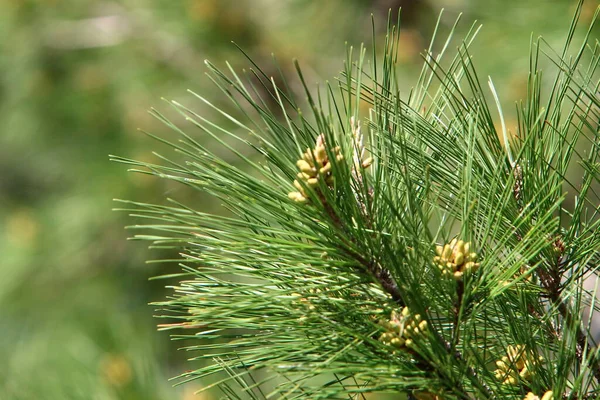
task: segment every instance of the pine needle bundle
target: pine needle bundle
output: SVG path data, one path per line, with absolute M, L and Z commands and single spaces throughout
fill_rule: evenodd
M 242 74 L 207 63 L 210 78 L 235 107 L 230 111 L 195 93 L 196 98 L 221 116 L 224 123 L 213 122 L 178 102 L 169 102 L 186 123 L 221 146 L 217 152 L 154 109 L 152 113 L 181 138 L 173 142 L 155 137 L 176 151 L 159 165 L 113 156 L 138 172 L 173 181 L 218 198 L 226 212 L 215 215 L 169 198 L 169 206 L 126 201 L 125 209 L 142 222 L 130 228 L 144 231 L 134 237 L 181 253 L 182 279 L 169 299 L 158 304 L 172 322 L 161 327 L 178 330 L 176 337 L 194 341 L 189 347 L 195 368 L 180 375 L 181 383 L 201 378 L 206 388 L 219 387 L 227 399 L 365 398 L 364 393 L 404 393 L 414 399 L 594 399 L 600 396 L 600 348 L 593 338 L 592 320 L 597 310 L 596 289 L 586 289 L 583 281 L 595 276 L 600 259 L 599 198 L 600 45 L 592 34 L 598 11 L 581 44 L 574 44 L 580 3 L 563 49 L 557 53 L 541 38 L 532 40 L 526 98 L 515 104 L 516 128 L 511 132 L 492 80 L 482 84 L 469 49 L 479 29 L 475 24 L 452 55 L 453 28 L 446 40 L 433 37 L 417 82 L 407 95 L 400 94 L 396 65 L 399 26 L 389 22 L 385 44 L 372 42 L 372 58 L 363 47 L 357 52 L 349 49 L 340 79 L 315 90 L 307 85 L 298 62 L 295 67 L 308 104 L 299 100 L 285 77 L 270 78 L 256 66 Z M 552 62 L 552 82 L 545 85 L 539 65 L 544 60 Z

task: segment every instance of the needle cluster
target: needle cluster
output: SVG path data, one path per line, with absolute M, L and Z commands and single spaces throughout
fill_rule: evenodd
M 367 50 L 349 48 L 341 77 L 320 90 L 308 87 L 299 64 L 293 85 L 284 74 L 274 79 L 255 66 L 245 73 L 207 63 L 210 78 L 233 106 L 230 110 L 194 93 L 200 104 L 223 117 L 217 123 L 177 102 L 169 102 L 182 121 L 173 122 L 154 109 L 151 113 L 178 135 L 178 141 L 155 136 L 171 153 L 155 163 L 112 157 L 139 172 L 177 183 L 200 194 L 217 197 L 224 207 L 217 212 L 202 209 L 202 200 L 161 204 L 127 201 L 123 208 L 136 219 L 134 239 L 149 241 L 153 247 L 170 254 L 164 262 L 176 262 L 179 282 L 167 300 L 156 304 L 175 340 L 184 340 L 192 368 L 178 376 L 180 382 L 199 380 L 206 391 L 216 387 L 229 399 L 363 399 L 366 393 L 403 393 L 412 398 L 444 400 L 527 399 L 597 399 L 600 395 L 600 351 L 591 322 L 600 308 L 592 282 L 600 265 L 600 46 L 594 19 L 590 27 L 580 30 L 577 23 L 582 6 L 580 2 L 562 49 L 554 50 L 541 38 L 531 41 L 529 70 L 523 72 L 528 94 L 516 100 L 513 116 L 504 108 L 491 78 L 483 87 L 470 48 L 480 27 L 473 25 L 464 38 L 457 38 L 453 27 L 440 42 L 441 16 L 429 48 L 423 54 L 423 69 L 410 91 L 401 90 L 396 64 L 400 32 L 390 20 L 385 43 L 372 42 L 372 58 L 367 62 Z

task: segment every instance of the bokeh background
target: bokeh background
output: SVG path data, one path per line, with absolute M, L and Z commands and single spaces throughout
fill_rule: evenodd
M 125 241 L 129 234 L 122 228 L 132 221 L 124 213 L 112 212 L 114 197 L 158 203 L 168 196 L 182 199 L 202 210 L 217 207 L 207 199 L 196 199 L 172 184 L 125 172 L 125 166 L 108 162 L 108 153 L 152 161 L 157 144 L 137 129 L 168 135 L 167 130 L 145 112 L 152 106 L 168 112 L 161 98 L 176 99 L 210 118 L 211 112 L 185 92 L 189 88 L 217 101 L 219 95 L 205 75 L 204 58 L 224 67 L 226 59 L 238 70 L 250 64 L 230 42 L 234 41 L 263 66 L 267 74 L 275 74 L 271 53 L 281 62 L 284 73 L 292 75 L 291 59 L 299 59 L 310 82 L 330 80 L 342 69 L 346 42 L 355 45 L 371 41 L 371 13 L 377 21 L 377 36 L 383 37 L 388 10 L 403 6 L 400 63 L 402 84 L 409 89 L 441 8 L 446 8 L 441 25 L 448 30 L 460 12 L 464 12 L 458 30 L 464 33 L 475 19 L 484 25 L 472 52 L 483 78 L 490 74 L 509 110 L 512 101 L 524 98 L 529 36 L 541 34 L 551 43 L 559 46 L 576 5 L 574 0 L 259 0 L 0 0 L 0 399 L 213 399 L 217 394 L 193 395 L 203 382 L 174 387 L 168 379 L 193 366 L 185 361 L 189 355 L 175 349 L 182 343 L 170 341 L 167 333 L 156 331 L 155 309 L 147 304 L 166 297 L 165 280 L 148 280 L 153 276 L 177 272 L 176 264 L 146 264 L 144 260 L 166 255 L 149 252 L 143 244 Z M 592 0 L 585 4 L 582 19 L 589 22 L 598 3 Z

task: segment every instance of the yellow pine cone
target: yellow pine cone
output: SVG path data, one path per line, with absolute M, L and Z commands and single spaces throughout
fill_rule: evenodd
M 533 393 L 531 392 L 529 392 L 523 400 L 553 400 L 553 392 L 551 391 L 547 391 L 541 398 Z
M 382 342 L 398 349 L 407 349 L 414 345 L 414 340 L 418 337 L 423 335 L 427 330 L 427 322 L 418 314 L 412 315 L 408 307 L 404 307 L 401 313 L 399 315 L 396 311 L 392 311 L 390 320 L 381 322 L 381 325 L 388 331 L 381 335 L 379 340 Z
M 333 176 L 331 171 L 332 165 L 327 154 L 325 139 L 323 133 L 317 137 L 315 148 L 311 150 L 308 148 L 301 158 L 296 163 L 300 171 L 297 175 L 297 179 L 294 181 L 294 185 L 297 190 L 287 194 L 290 199 L 300 203 L 305 203 L 308 197 L 305 191 L 306 186 L 314 188 L 318 187 L 320 181 L 324 181 L 327 186 L 333 185 Z M 341 161 L 344 158 L 340 151 L 340 147 L 338 145 L 331 150 L 335 156 L 337 161 Z
M 470 242 L 465 242 L 455 238 L 448 244 L 436 247 L 436 255 L 433 260 L 438 266 L 444 276 L 450 276 L 457 280 L 461 280 L 465 273 L 474 272 L 479 268 L 479 263 L 476 262 L 477 254 L 473 252 L 470 252 Z
M 531 377 L 531 367 L 538 361 L 543 361 L 543 357 L 539 357 L 536 361 L 531 353 L 527 351 L 524 345 L 518 345 L 514 346 L 510 345 L 507 348 L 507 355 L 496 362 L 497 369 L 495 371 L 495 377 L 504 384 L 509 385 L 517 385 L 521 381 L 528 381 Z

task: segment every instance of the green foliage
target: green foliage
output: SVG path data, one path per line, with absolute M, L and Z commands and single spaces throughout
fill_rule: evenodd
M 185 96 L 185 88 L 212 89 L 200 71 L 203 57 L 226 58 L 238 66 L 243 56 L 229 42 L 240 42 L 259 59 L 271 57 L 259 51 L 265 47 L 283 53 L 262 31 L 272 31 L 276 13 L 269 19 L 258 18 L 254 0 L 224 1 L 220 0 L 148 1 L 65 0 L 59 1 L 21 0 L 0 2 L 0 231 L 1 241 L 0 318 L 3 322 L 0 353 L 5 368 L 0 381 L 0 399 L 156 399 L 190 398 L 195 385 L 173 388 L 168 378 L 185 366 L 185 354 L 175 352 L 177 344 L 164 340 L 166 334 L 157 332 L 148 302 L 165 297 L 164 282 L 148 282 L 148 277 L 168 271 L 169 265 L 143 265 L 147 254 L 143 245 L 131 246 L 125 243 L 127 215 L 110 212 L 113 196 L 159 201 L 167 191 L 185 199 L 185 194 L 163 182 L 127 174 L 120 165 L 107 163 L 107 153 L 117 151 L 150 160 L 149 143 L 136 128 L 159 129 L 159 123 L 144 111 L 160 96 Z M 111 363 L 124 372 L 119 379 L 110 378 Z M 310 49 L 310 43 L 304 40 L 296 44 Z M 302 24 L 297 20 L 289 28 Z
M 298 81 L 288 82 L 285 76 L 271 77 L 255 66 L 241 74 L 228 66 L 224 71 L 207 62 L 210 79 L 238 109 L 230 112 L 195 93 L 196 98 L 223 116 L 225 123 L 214 123 L 178 102 L 169 102 L 188 124 L 213 139 L 221 148 L 213 150 L 157 111 L 152 114 L 181 136 L 176 143 L 153 136 L 175 151 L 177 156 L 160 156 L 162 163 L 149 163 L 118 157 L 112 159 L 131 165 L 133 171 L 171 180 L 218 198 L 227 214 L 207 213 L 172 199 L 170 206 L 127 202 L 124 209 L 139 219 L 137 239 L 151 241 L 153 247 L 180 251 L 181 280 L 168 300 L 157 304 L 170 321 L 163 329 L 176 329 L 175 339 L 196 340 L 186 347 L 195 360 L 215 360 L 180 375 L 180 382 L 209 377 L 230 398 L 240 398 L 241 386 L 250 398 L 353 398 L 367 392 L 408 393 L 416 398 L 467 399 L 524 399 L 552 391 L 555 398 L 597 398 L 600 391 L 600 350 L 594 341 L 590 323 L 597 308 L 594 291 L 584 289 L 584 280 L 597 272 L 600 246 L 597 187 L 599 180 L 599 79 L 600 45 L 592 34 L 598 10 L 580 45 L 573 44 L 581 2 L 562 51 L 555 51 L 542 39 L 532 40 L 526 98 L 516 104 L 516 129 L 512 133 L 492 79 L 485 90 L 469 49 L 479 29 L 475 24 L 463 39 L 434 37 L 415 87 L 402 97 L 396 67 L 399 30 L 389 22 L 382 59 L 375 40 L 369 62 L 366 49 L 349 50 L 341 78 L 313 92 L 297 63 Z M 540 66 L 543 59 L 552 62 L 552 83 L 546 91 Z M 309 112 L 304 112 L 290 86 L 304 86 Z M 577 182 L 566 177 L 574 167 L 582 174 Z

